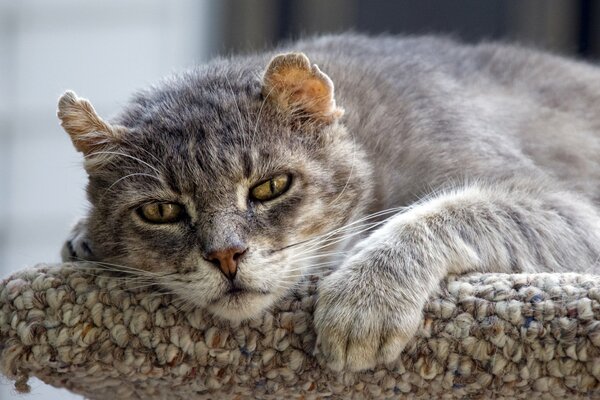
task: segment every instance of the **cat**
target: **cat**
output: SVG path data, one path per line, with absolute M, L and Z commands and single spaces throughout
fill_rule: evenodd
M 474 272 L 594 271 L 600 250 L 600 70 L 593 65 L 522 47 L 493 43 L 465 44 L 443 37 L 371 37 L 347 33 L 302 40 L 268 52 L 219 59 L 171 77 L 137 94 L 117 117 L 105 122 L 88 101 L 68 91 L 59 99 L 58 116 L 77 150 L 84 154 L 90 213 L 75 229 L 64 250 L 64 258 L 95 260 L 149 277 L 187 303 L 207 309 L 220 318 L 239 321 L 257 317 L 293 288 L 303 275 L 330 271 L 320 282 L 314 320 L 319 349 L 331 369 L 361 371 L 396 359 L 419 326 L 424 304 L 447 275 Z

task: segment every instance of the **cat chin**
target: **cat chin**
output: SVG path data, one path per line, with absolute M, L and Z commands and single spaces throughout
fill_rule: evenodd
M 220 318 L 234 322 L 240 322 L 255 319 L 261 317 L 264 312 L 275 302 L 276 296 L 269 294 L 247 293 L 240 297 L 234 299 L 228 296 L 226 296 L 209 305 L 207 309 L 210 313 Z

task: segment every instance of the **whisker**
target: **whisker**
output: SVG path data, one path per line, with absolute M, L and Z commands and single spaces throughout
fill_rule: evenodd
M 127 141 L 127 145 L 128 144 L 145 153 L 151 157 L 164 169 L 166 169 L 164 164 L 163 161 L 149 151 L 143 148 L 143 147 L 133 143 L 131 141 Z
M 312 251 L 316 251 L 333 245 L 344 241 L 350 238 L 373 229 L 380 225 L 381 225 L 388 221 L 381 221 L 373 225 L 355 232 L 350 233 L 340 237 L 337 237 L 326 243 L 318 247 L 313 247 L 308 250 L 303 252 L 304 253 Z
M 107 188 L 106 191 L 108 191 L 114 186 L 123 180 L 130 177 L 137 176 L 144 176 L 152 178 L 158 180 L 159 182 L 163 182 L 159 178 L 153 175 L 144 173 L 133 173 L 126 175 L 118 179 Z
M 89 276 L 97 278 L 105 278 L 113 280 L 120 281 L 121 283 L 125 283 L 130 282 L 134 280 L 138 280 L 141 281 L 145 279 L 152 279 L 144 276 L 138 276 L 134 277 L 128 276 L 120 276 L 122 277 L 110 275 L 90 272 L 83 269 L 82 269 L 77 272 L 79 272 L 87 276 Z
M 253 140 L 256 136 L 260 120 L 262 114 L 263 108 L 267 101 L 267 100 L 275 88 L 274 87 L 269 90 L 269 91 L 265 97 L 264 95 L 264 98 L 259 109 L 259 110 L 256 123 L 253 132 Z
M 323 270 L 321 271 L 313 271 L 299 274 L 291 275 L 286 275 L 286 278 L 291 279 L 299 278 L 309 276 L 315 276 L 319 274 L 319 272 L 324 272 L 328 270 Z
M 92 157 L 92 156 L 96 155 L 100 155 L 104 154 L 109 155 L 117 155 L 132 159 L 139 162 L 155 171 L 158 175 L 157 178 L 161 175 L 160 171 L 155 167 L 148 163 L 138 158 L 128 154 L 112 151 L 108 151 L 104 150 L 106 151 L 98 151 L 90 153 L 84 156 L 84 158 Z
M 110 270 L 119 272 L 135 274 L 144 275 L 155 277 L 162 277 L 166 276 L 170 274 L 176 274 L 176 272 L 166 273 L 158 273 L 140 269 L 134 267 L 118 264 L 111 263 L 100 261 L 86 260 L 82 258 L 75 257 L 78 261 L 82 261 L 88 264 L 96 265 L 100 267 L 105 270 Z M 82 268 L 86 268 L 84 265 Z
M 129 287 L 126 288 L 129 290 L 137 290 L 150 287 L 153 286 L 160 286 L 161 284 L 157 282 L 153 282 L 147 284 L 135 286 Z
M 381 222 L 376 222 L 357 226 L 352 228 L 353 229 L 358 229 L 354 231 L 352 230 L 348 232 L 338 232 L 338 234 L 344 236 L 335 236 L 327 237 L 313 243 L 308 244 L 298 247 L 303 250 L 294 254 L 297 255 L 315 251 L 332 245 L 340 242 L 357 235 L 370 230 L 374 227 L 378 226 Z
M 402 210 L 406 209 L 406 207 L 394 207 L 387 209 L 378 211 L 363 217 L 350 223 L 338 228 L 332 230 L 316 237 L 288 245 L 277 250 L 278 251 L 304 244 L 308 242 L 319 240 L 319 239 L 333 235 L 356 224 L 361 223 L 370 219 L 376 218 L 386 214 L 393 213 L 395 214 Z
M 329 271 L 329 269 L 327 268 L 321 268 L 323 269 L 319 269 L 308 271 L 304 271 L 299 273 L 288 275 L 285 276 L 286 279 L 302 277 L 305 276 L 316 275 L 323 272 Z
M 341 255 L 345 255 L 349 252 L 329 252 L 327 253 L 319 254 L 308 256 L 302 258 L 296 259 L 290 259 L 290 261 L 297 262 L 304 261 L 310 259 L 318 258 L 336 256 Z
M 336 261 L 332 261 L 330 262 L 322 263 L 309 265 L 305 266 L 298 266 L 294 268 L 287 269 L 286 272 L 308 271 L 323 268 L 331 268 L 332 265 L 335 265 L 340 264 Z
M 336 198 L 330 204 L 330 206 L 333 206 L 341 197 L 347 188 L 348 186 L 354 171 L 356 154 L 356 142 L 355 137 L 351 132 L 351 134 L 353 141 L 353 147 L 352 160 L 351 169 L 345 184 L 342 190 Z
M 116 273 L 123 274 L 127 275 L 123 277 L 123 279 L 144 278 L 149 279 L 153 279 L 161 277 L 160 275 L 145 274 L 135 271 L 131 271 L 103 266 L 99 265 L 100 266 L 92 267 L 96 271 L 103 271 L 109 273 Z
M 378 226 L 383 224 L 396 215 L 395 214 L 385 219 L 380 221 L 356 226 L 351 229 L 368 228 L 352 232 L 352 230 L 349 234 L 339 229 L 332 234 L 326 235 L 326 237 L 322 239 L 318 238 L 312 239 L 316 243 L 305 243 L 309 246 L 305 251 L 300 253 L 300 254 L 321 249 L 335 244 L 362 233 L 373 229 Z M 346 229 L 352 225 L 362 220 L 370 219 L 388 213 L 394 209 L 389 209 L 381 212 L 378 212 L 347 225 L 342 228 Z M 334 235 L 339 233 L 345 236 L 337 237 Z

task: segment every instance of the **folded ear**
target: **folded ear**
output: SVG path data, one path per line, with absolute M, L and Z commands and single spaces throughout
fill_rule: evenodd
M 98 150 L 108 144 L 118 141 L 121 136 L 123 128 L 118 126 L 112 126 L 101 119 L 97 114 L 90 102 L 86 99 L 80 98 L 72 91 L 67 91 L 59 98 L 57 115 L 61 122 L 62 127 L 69 135 L 76 149 L 86 155 Z
M 303 117 L 316 122 L 330 123 L 343 116 L 343 109 L 336 106 L 334 95 L 334 85 L 330 78 L 322 72 L 315 64 L 311 65 L 307 56 L 302 53 L 286 53 L 274 57 L 270 62 L 264 75 L 263 81 L 262 94 L 282 111 L 289 113 L 293 116 Z

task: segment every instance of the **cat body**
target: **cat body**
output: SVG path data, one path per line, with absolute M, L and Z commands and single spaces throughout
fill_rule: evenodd
M 528 49 L 498 44 L 466 45 L 438 37 L 370 37 L 343 34 L 297 42 L 272 52 L 218 60 L 171 78 L 137 95 L 119 116 L 107 123 L 98 117 L 89 103 L 68 91 L 59 101 L 59 117 L 78 150 L 84 152 L 91 209 L 68 243 L 65 258 L 84 258 L 117 265 L 156 280 L 189 304 L 201 306 L 226 319 L 240 320 L 256 317 L 286 293 L 306 274 L 334 270 L 321 281 L 315 317 L 319 346 L 332 368 L 358 370 L 394 360 L 419 326 L 422 307 L 448 273 L 485 272 L 592 271 L 600 255 L 600 157 L 600 69 L 590 65 Z

